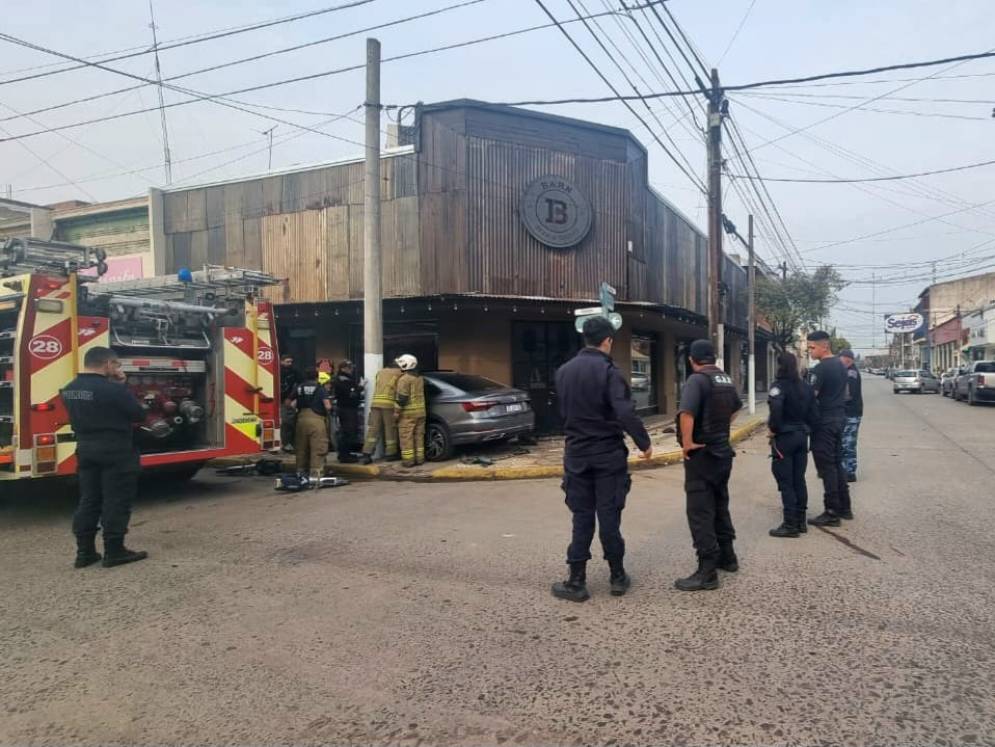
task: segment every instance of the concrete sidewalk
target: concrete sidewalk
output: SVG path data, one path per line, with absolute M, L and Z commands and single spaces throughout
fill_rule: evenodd
M 334 474 L 347 477 L 405 482 L 448 482 L 553 478 L 562 476 L 563 436 L 541 438 L 537 444 L 523 447 L 517 444 L 488 445 L 461 450 L 454 459 L 443 462 L 428 463 L 412 468 L 404 468 L 397 462 L 378 462 L 371 465 L 339 463 L 332 453 L 328 457 L 327 466 Z M 644 420 L 652 440 L 654 455 L 650 460 L 642 460 L 631 444 L 630 470 L 640 470 L 662 467 L 681 462 L 682 454 L 676 443 L 673 419 L 665 416 L 653 416 Z M 732 441 L 737 444 L 765 426 L 767 417 L 766 403 L 758 403 L 755 415 L 742 414 L 732 430 Z M 280 460 L 289 472 L 294 469 L 294 457 L 288 454 L 280 454 Z M 228 466 L 243 463 L 250 460 L 218 460 L 211 466 Z M 492 465 L 471 463 L 477 456 L 494 461 Z

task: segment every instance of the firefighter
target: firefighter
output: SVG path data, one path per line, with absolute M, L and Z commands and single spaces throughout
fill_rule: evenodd
M 356 379 L 354 366 L 351 361 L 345 360 L 340 363 L 333 384 L 336 410 L 339 422 L 338 443 L 338 459 L 340 463 L 354 463 L 358 461 L 353 452 L 360 446 L 359 441 L 361 437 L 360 415 L 364 398 L 364 383 Z
M 283 450 L 291 453 L 294 449 L 294 438 L 296 427 L 296 410 L 291 404 L 296 392 L 297 387 L 301 382 L 301 375 L 294 366 L 294 358 L 290 355 L 281 356 L 280 377 L 281 411 L 281 438 Z
M 426 410 L 424 378 L 417 371 L 418 360 L 413 355 L 403 354 L 395 362 L 403 373 L 397 383 L 395 415 L 397 419 L 401 448 L 402 466 L 407 469 L 424 463 Z
M 396 364 L 382 369 L 376 374 L 373 393 L 361 463 L 370 464 L 378 443 L 382 438 L 386 461 L 397 461 L 400 457 L 398 453 L 398 432 L 395 414 L 395 404 L 398 381 L 402 373 Z
M 332 410 L 331 398 L 326 388 L 318 383 L 318 371 L 312 366 L 305 373 L 304 382 L 298 385 L 293 403 L 297 414 L 297 421 L 295 437 L 296 461 L 297 472 L 301 474 L 308 470 L 311 479 L 316 481 L 324 475 L 325 458 L 329 449 L 327 422 Z
M 331 398 L 334 406 L 334 399 L 333 382 L 331 374 L 318 368 L 317 380 L 320 386 L 324 388 Z M 335 425 L 334 424 L 335 418 L 333 414 L 329 414 L 326 420 L 326 431 L 328 436 L 329 446 L 329 450 L 334 450 L 336 443 Z
M 104 546 L 103 567 L 111 567 L 146 559 L 147 551 L 131 551 L 123 545 L 131 514 L 131 505 L 136 494 L 140 460 L 133 436 L 134 424 L 144 421 L 146 412 L 135 396 L 123 385 L 126 378 L 116 354 L 107 347 L 91 347 L 84 356 L 84 371 L 60 392 L 77 440 L 76 456 L 80 498 L 73 520 L 73 529 L 77 542 L 76 568 L 82 568 L 102 560 L 94 545 L 98 526 L 102 526 Z

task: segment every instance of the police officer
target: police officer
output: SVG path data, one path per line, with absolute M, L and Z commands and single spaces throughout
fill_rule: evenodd
M 842 441 L 848 380 L 846 366 L 832 353 L 829 333 L 818 329 L 807 336 L 807 346 L 810 357 L 819 362 L 809 372 L 810 381 L 815 391 L 819 413 L 818 420 L 812 434 L 811 452 L 824 487 L 824 512 L 815 518 L 809 519 L 808 523 L 817 526 L 840 526 L 842 519 L 852 519 L 849 490 L 842 464 Z
M 102 560 L 94 544 L 99 524 L 103 529 L 104 550 L 103 567 L 110 567 L 146 559 L 147 552 L 129 550 L 124 545 L 140 468 L 139 454 L 133 439 L 134 424 L 145 420 L 145 411 L 134 395 L 123 385 L 126 379 L 116 354 L 107 347 L 91 347 L 84 356 L 84 371 L 60 392 L 76 437 L 77 469 L 80 497 L 73 521 L 73 529 L 77 542 L 76 568 L 82 568 Z
M 297 388 L 293 402 L 297 415 L 297 421 L 295 437 L 296 467 L 299 475 L 307 470 L 311 479 L 316 482 L 324 475 L 325 459 L 329 449 L 329 441 L 327 427 L 328 418 L 332 411 L 332 403 L 331 396 L 327 389 L 318 382 L 318 371 L 313 366 L 305 371 L 304 380 Z
M 370 464 L 378 444 L 382 440 L 386 461 L 397 461 L 400 457 L 398 449 L 399 438 L 395 413 L 397 383 L 402 373 L 396 363 L 379 370 L 374 381 L 374 388 L 366 431 L 366 437 L 363 447 L 363 454 L 360 459 L 362 464 Z
M 395 415 L 397 422 L 403 468 L 409 468 L 425 463 L 425 428 L 427 415 L 424 380 L 417 370 L 417 358 L 409 353 L 398 357 L 395 362 L 402 372 L 397 384 Z
M 621 515 L 631 485 L 624 434 L 628 433 L 646 460 L 652 456 L 651 438 L 635 412 L 628 383 L 610 356 L 616 329 L 603 317 L 593 317 L 583 324 L 584 348 L 572 359 L 559 368 L 556 374 L 556 387 L 565 435 L 563 488 L 572 517 L 572 540 L 567 550 L 569 579 L 552 585 L 552 595 L 580 603 L 591 597 L 586 585 L 586 566 L 597 520 L 602 548 L 610 569 L 611 595 L 624 595 L 632 582 L 623 565 L 625 546 L 620 530 Z
M 842 463 L 847 482 L 855 482 L 857 469 L 857 445 L 860 425 L 862 420 L 863 408 L 861 374 L 855 363 L 855 357 L 853 351 L 849 349 L 840 350 L 839 357 L 847 370 L 847 397 L 845 405 L 845 420 L 842 440 L 843 454 Z
M 770 536 L 784 538 L 796 538 L 807 531 L 806 518 L 808 499 L 806 476 L 808 457 L 808 436 L 818 417 L 814 394 L 809 384 L 800 377 L 797 360 L 793 354 L 786 352 L 778 356 L 776 378 L 768 393 L 769 414 L 768 425 L 773 474 L 780 493 L 783 509 L 783 520 L 781 525 L 769 531 Z
M 735 454 L 730 443 L 730 425 L 743 405 L 731 377 L 715 365 L 716 357 L 712 343 L 706 340 L 696 340 L 689 346 L 689 357 L 694 373 L 686 380 L 679 405 L 677 436 L 684 455 L 686 510 L 694 547 L 698 557 L 698 569 L 691 576 L 676 580 L 675 587 L 684 591 L 710 590 L 719 587 L 717 568 L 732 572 L 738 571 L 738 562 L 733 545 L 735 533 L 730 514 L 728 486 Z
M 296 410 L 292 404 L 298 386 L 301 382 L 301 375 L 294 366 L 294 358 L 289 354 L 281 357 L 280 376 L 281 411 L 281 438 L 283 450 L 289 452 L 294 451 L 294 439 L 296 427 Z
M 340 463 L 353 463 L 359 460 L 353 453 L 360 446 L 359 441 L 361 437 L 360 416 L 364 398 L 364 384 L 356 378 L 354 366 L 351 361 L 345 360 L 340 363 L 333 384 L 336 410 L 339 422 L 338 443 L 338 459 Z

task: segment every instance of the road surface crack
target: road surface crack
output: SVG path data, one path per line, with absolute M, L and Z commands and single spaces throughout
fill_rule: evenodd
M 819 529 L 856 552 L 866 557 L 876 560 L 881 561 L 881 558 L 877 555 L 857 545 L 847 538 L 830 531 L 826 528 L 820 526 Z

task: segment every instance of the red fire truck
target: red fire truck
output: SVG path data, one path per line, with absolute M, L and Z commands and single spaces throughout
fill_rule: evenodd
M 272 305 L 261 297 L 261 290 L 278 282 L 274 277 L 257 271 L 217 267 L 182 271 L 178 276 L 100 283 L 107 256 L 100 250 L 70 244 L 11 238 L 0 244 L 0 481 L 72 475 L 76 472 L 75 437 L 58 392 L 78 374 L 87 349 L 102 345 L 116 350 L 127 376 L 127 385 L 146 408 L 146 420 L 135 429 L 143 468 L 165 468 L 190 475 L 210 459 L 251 455 L 279 448 L 278 360 Z

